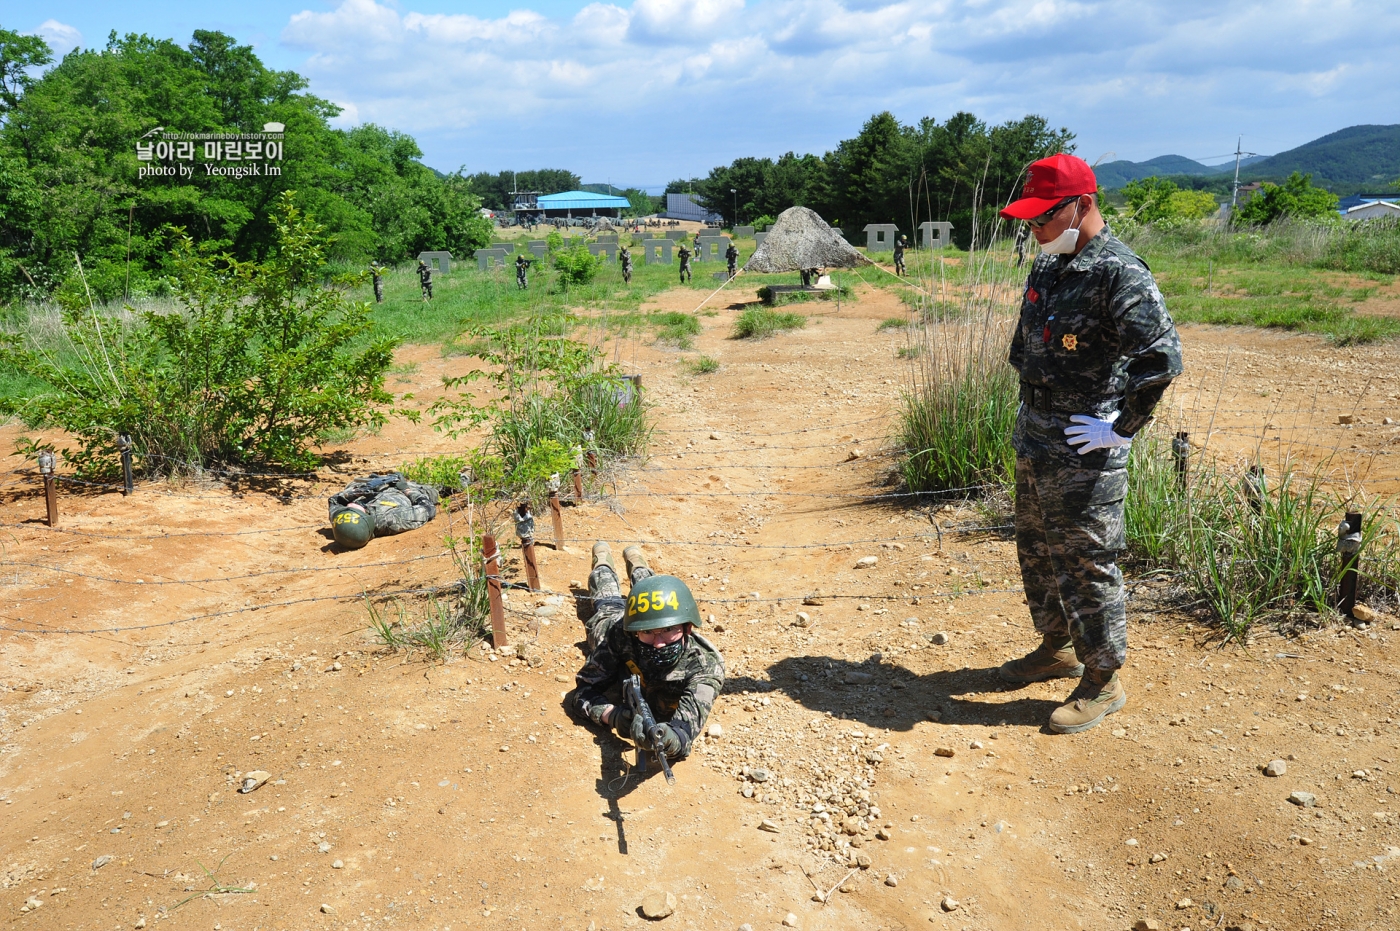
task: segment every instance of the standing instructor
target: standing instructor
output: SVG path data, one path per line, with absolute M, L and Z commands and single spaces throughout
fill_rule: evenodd
M 1056 733 L 1077 733 L 1094 727 L 1127 702 L 1118 673 L 1126 658 L 1126 621 L 1122 576 L 1115 562 L 1125 546 L 1124 508 L 1129 447 L 1182 367 L 1178 334 L 1146 263 L 1112 235 L 1097 206 L 1097 183 L 1090 165 L 1073 155 L 1061 154 L 1031 164 L 1021 198 L 1000 211 L 1004 218 L 1027 222 L 1041 249 L 1028 278 L 1009 358 L 1021 379 L 1021 401 L 1013 436 L 1016 459 L 1015 537 L 1028 607 L 1043 643 L 1028 655 L 1004 664 L 998 672 L 1007 682 L 1027 683 L 1062 677 L 1083 677 L 1066 702 L 1051 714 L 1048 727 Z

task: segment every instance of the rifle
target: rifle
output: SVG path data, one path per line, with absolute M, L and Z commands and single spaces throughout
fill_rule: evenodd
M 649 750 L 657 756 L 668 784 L 674 784 L 675 780 L 663 745 L 662 726 L 657 723 L 649 706 L 642 694 L 639 675 L 632 675 L 623 681 L 624 699 L 634 716 L 641 719 L 646 741 L 649 746 L 639 748 L 639 768 L 645 775 L 646 766 L 645 757 L 640 751 Z

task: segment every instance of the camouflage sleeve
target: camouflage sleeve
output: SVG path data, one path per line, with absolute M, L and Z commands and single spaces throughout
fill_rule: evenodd
M 681 741 L 681 758 L 688 755 L 694 740 L 702 731 L 715 700 L 723 688 L 724 674 L 722 665 L 694 676 L 687 684 L 687 690 L 682 694 L 675 712 L 667 722 Z
M 1024 361 L 1024 342 L 1022 333 L 1023 327 L 1019 319 L 1013 331 L 1008 360 L 1009 364 L 1019 373 L 1022 369 Z M 1023 295 L 1023 314 L 1026 300 Z
M 619 680 L 619 671 L 622 665 L 611 632 L 594 650 L 576 676 L 576 692 L 573 700 L 575 710 L 596 724 L 601 724 L 602 710 L 610 703 L 605 694 L 606 690 Z
M 1125 436 L 1133 436 L 1151 420 L 1153 410 L 1172 380 L 1182 373 L 1181 347 L 1177 331 L 1151 273 L 1144 266 L 1130 262 L 1125 266 L 1112 298 L 1112 314 L 1118 325 L 1121 354 L 1127 358 L 1124 410 L 1115 424 L 1115 432 Z

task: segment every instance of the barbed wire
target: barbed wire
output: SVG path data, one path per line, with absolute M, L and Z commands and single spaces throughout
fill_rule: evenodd
M 403 565 L 430 560 L 451 558 L 453 554 L 448 552 L 422 555 L 400 560 L 393 560 L 347 566 L 322 566 L 263 570 L 242 575 L 196 579 L 157 579 L 153 580 L 116 578 L 93 575 L 76 570 L 44 564 L 12 561 L 0 561 L 0 568 L 19 567 L 44 570 L 58 574 L 107 583 L 138 586 L 142 587 L 172 585 L 196 585 L 239 581 L 267 576 L 308 572 L 346 572 L 364 569 Z

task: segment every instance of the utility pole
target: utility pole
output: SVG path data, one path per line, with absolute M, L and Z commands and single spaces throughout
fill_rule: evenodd
M 1254 157 L 1257 153 L 1242 151 L 1242 135 L 1237 140 L 1237 145 L 1234 178 L 1232 190 L 1231 213 L 1233 215 L 1237 206 L 1237 198 L 1239 186 L 1239 177 L 1240 165 L 1242 156 Z
M 733 226 L 737 226 L 737 189 L 731 188 L 731 193 L 733 197 Z

